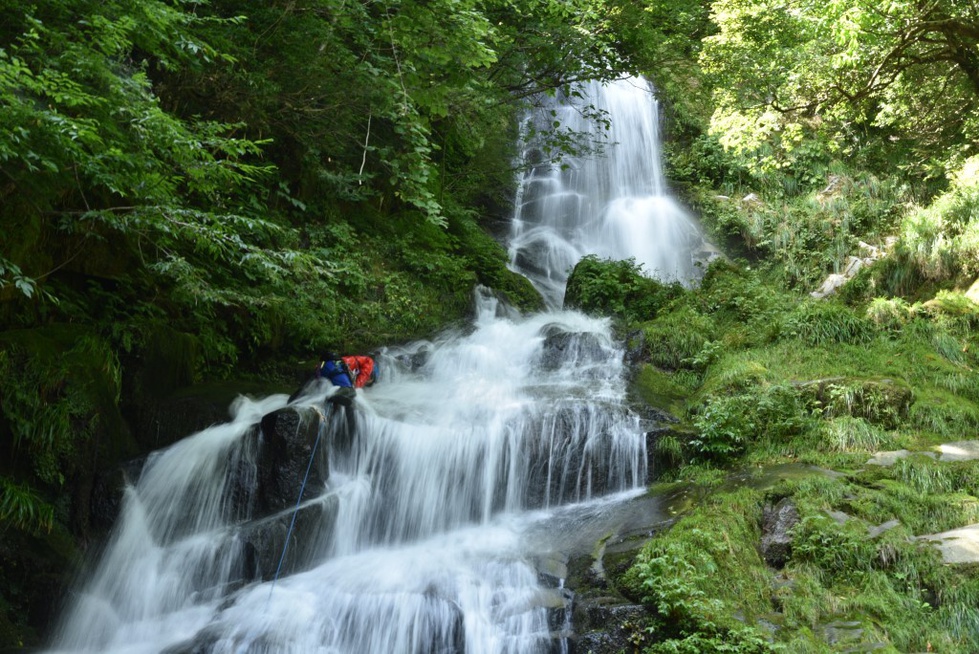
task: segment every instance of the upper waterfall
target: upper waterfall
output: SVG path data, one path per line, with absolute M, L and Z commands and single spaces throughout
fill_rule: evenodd
M 584 83 L 575 98 L 557 97 L 548 100 L 526 119 L 533 134 L 546 134 L 555 123 L 598 147 L 555 163 L 542 156 L 540 138 L 527 138 L 522 155 L 525 172 L 519 183 L 509 242 L 512 269 L 528 277 L 543 295 L 549 308 L 562 306 L 565 285 L 571 269 L 584 255 L 593 254 L 612 259 L 634 259 L 646 273 L 665 281 L 690 282 L 699 274 L 693 254 L 704 240 L 694 219 L 670 196 L 663 172 L 660 145 L 658 103 L 650 85 L 640 78 L 625 78 L 606 84 L 596 82 Z

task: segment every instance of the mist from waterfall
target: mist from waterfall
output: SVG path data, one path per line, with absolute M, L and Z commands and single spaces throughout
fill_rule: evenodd
M 320 380 L 292 401 L 284 395 L 238 399 L 229 421 L 191 435 L 151 456 L 127 484 L 120 515 L 102 554 L 69 600 L 51 652 L 126 654 L 322 654 L 536 654 L 568 652 L 571 600 L 563 581 L 572 547 L 589 548 L 607 533 L 606 508 L 643 492 L 648 474 L 645 434 L 638 416 L 627 406 L 622 346 L 612 336 L 609 320 L 557 309 L 568 266 L 584 253 L 632 257 L 669 278 L 687 275 L 692 224 L 666 197 L 658 162 L 655 102 L 643 85 L 630 81 L 602 88 L 595 102 L 607 111 L 616 145 L 601 158 L 577 161 L 569 171 L 539 168 L 527 178 L 513 232 L 516 264 L 546 293 L 551 311 L 521 316 L 484 288 L 475 289 L 475 317 L 470 325 L 424 341 L 384 348 L 378 356 L 380 379 L 374 387 L 359 390 L 349 409 L 332 404 L 335 389 Z M 266 428 L 268 415 L 297 415 L 296 435 L 309 451 L 309 469 L 322 465 L 325 471 L 311 486 L 295 484 L 296 505 L 263 515 L 255 494 L 275 433 Z M 283 537 L 276 551 L 258 551 L 274 537 Z M 567 121 L 577 110 L 557 108 Z
M 605 84 L 597 82 L 582 84 L 575 96 L 543 99 L 541 105 L 527 117 L 527 130 L 544 136 L 556 122 L 567 133 L 579 135 L 587 149 L 581 156 L 567 156 L 555 163 L 543 151 L 543 137 L 526 139 L 521 157 L 527 169 L 519 183 L 515 214 L 509 236 L 511 267 L 530 279 L 552 309 L 562 307 L 565 285 L 571 269 L 585 254 L 618 260 L 633 258 L 646 274 L 664 281 L 690 282 L 700 276 L 694 254 L 704 243 L 696 222 L 671 196 L 663 173 L 659 129 L 659 106 L 650 84 L 640 78 L 628 78 Z

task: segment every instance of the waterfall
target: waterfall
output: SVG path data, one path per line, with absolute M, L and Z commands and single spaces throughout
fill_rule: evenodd
M 522 159 L 527 170 L 520 184 L 509 241 L 512 268 L 528 277 L 553 309 L 561 307 L 569 271 L 586 254 L 619 260 L 632 258 L 646 273 L 665 281 L 689 282 L 699 276 L 694 254 L 705 245 L 696 223 L 669 194 L 661 163 L 658 104 L 650 86 L 643 79 L 629 78 L 605 85 L 595 82 L 586 84 L 571 98 L 557 97 L 544 102 L 526 121 L 535 134 L 548 134 L 548 126 L 556 122 L 599 150 L 553 162 L 542 155 L 542 138 L 526 139 Z
M 566 652 L 571 628 L 563 567 L 573 546 L 587 549 L 606 532 L 604 505 L 642 494 L 647 477 L 646 441 L 639 418 L 626 406 L 623 352 L 606 319 L 558 309 L 554 289 L 547 312 L 523 317 L 506 307 L 487 289 L 477 288 L 475 317 L 468 329 L 448 331 L 431 340 L 385 348 L 378 356 L 380 379 L 374 387 L 357 390 L 352 407 L 332 404 L 334 389 L 320 380 L 299 397 L 238 398 L 230 422 L 208 428 L 152 455 L 126 489 L 121 513 L 100 559 L 69 602 L 51 652 L 130 654 L 332 653 L 518 654 Z M 634 81 L 597 90 L 618 140 L 633 161 L 620 161 L 618 144 L 601 159 L 576 161 L 573 174 L 539 168 L 527 179 L 513 238 L 519 261 L 530 261 L 535 248 L 569 251 L 566 259 L 536 259 L 543 276 L 527 273 L 540 287 L 545 277 L 557 288 L 573 258 L 587 252 L 633 257 L 668 277 L 690 274 L 680 249 L 691 228 L 685 216 L 666 199 L 656 151 L 655 103 Z M 287 489 L 295 504 L 263 512 L 262 465 L 276 433 L 264 428 L 269 415 L 298 415 L 295 437 L 315 474 Z M 636 153 L 633 143 L 642 141 L 653 150 Z M 281 542 L 271 553 L 255 544 Z

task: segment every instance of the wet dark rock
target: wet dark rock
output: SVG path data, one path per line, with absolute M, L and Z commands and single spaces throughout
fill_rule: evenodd
M 768 505 L 763 509 L 761 546 L 763 558 L 771 566 L 777 569 L 783 568 L 791 555 L 791 530 L 799 521 L 798 512 L 793 502 L 788 498 L 784 498 L 774 506 Z
M 395 358 L 396 363 L 408 372 L 416 372 L 427 364 L 431 356 L 432 350 L 427 348 L 421 348 L 411 353 L 407 353 L 399 355 Z
M 145 455 L 122 463 L 118 468 L 97 473 L 94 478 L 90 503 L 90 525 L 93 531 L 100 534 L 107 534 L 118 518 L 125 489 L 129 485 L 135 485 L 139 479 L 147 459 Z
M 322 554 L 320 546 L 329 536 L 335 523 L 338 505 L 334 500 L 311 503 L 267 518 L 250 522 L 241 526 L 238 537 L 242 544 L 243 561 L 242 578 L 247 581 L 258 579 L 266 581 L 306 569 Z
M 307 500 L 321 493 L 328 477 L 328 450 L 321 441 L 320 427 L 324 413 L 310 408 L 301 409 L 287 407 L 263 416 L 260 427 L 261 451 L 258 460 L 254 498 L 254 515 L 260 516 L 267 515 L 295 506 L 300 500 L 298 493 L 303 488 L 302 500 Z M 310 464 L 315 446 L 315 457 Z
M 167 394 L 148 393 L 126 408 L 125 416 L 141 452 L 148 452 L 160 449 L 210 426 L 227 422 L 231 418 L 229 408 L 239 395 L 264 396 L 270 394 L 266 385 L 244 382 L 215 382 L 181 388 Z
M 242 573 L 246 579 L 271 579 L 276 573 L 285 574 L 305 568 L 319 552 L 319 546 L 332 530 L 336 515 L 336 502 L 322 497 L 329 474 L 329 448 L 326 441 L 337 436 L 334 432 L 344 432 L 347 425 L 342 415 L 347 409 L 328 407 L 321 409 L 287 407 L 265 415 L 252 434 L 245 438 L 258 449 L 254 456 L 245 458 L 233 472 L 233 478 L 228 485 L 230 510 L 242 520 L 238 534 L 245 560 Z M 246 464 L 246 460 L 254 460 L 253 467 Z
M 544 337 L 541 354 L 540 364 L 543 369 L 549 371 L 559 369 L 565 362 L 573 361 L 580 365 L 591 365 L 600 364 L 608 360 L 609 353 L 600 340 L 595 334 L 566 332 L 556 325 L 550 325 L 543 328 L 542 333 Z
M 575 635 L 568 639 L 569 654 L 619 654 L 624 651 L 632 651 L 636 649 L 636 641 L 644 636 L 643 629 L 651 616 L 642 605 L 626 604 L 610 604 L 604 605 L 595 603 L 580 611 L 575 610 Z
M 649 360 L 646 350 L 646 336 L 644 330 L 640 329 L 629 332 L 624 335 L 625 348 L 624 359 L 625 363 L 631 367 L 634 367 Z
M 608 654 L 639 651 L 651 616 L 630 588 L 627 581 L 627 572 L 649 537 L 671 524 L 662 511 L 662 499 L 649 496 L 637 498 L 620 506 L 618 516 L 602 516 L 604 537 L 580 528 L 579 541 L 568 557 L 566 587 L 573 592 L 572 633 L 568 638 L 568 651 L 572 654 Z

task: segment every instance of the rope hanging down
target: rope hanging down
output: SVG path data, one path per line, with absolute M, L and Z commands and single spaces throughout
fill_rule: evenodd
M 279 576 L 299 510 L 304 493 L 304 491 L 320 440 L 326 425 L 326 418 L 324 414 L 317 410 L 320 417 L 320 422 L 311 452 L 310 457 L 297 500 L 289 528 L 288 528 L 282 552 L 270 589 L 269 597 L 267 602 L 271 600 L 273 590 Z

